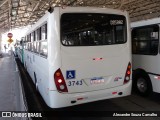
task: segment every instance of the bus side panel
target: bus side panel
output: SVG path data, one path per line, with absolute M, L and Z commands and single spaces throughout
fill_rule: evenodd
M 152 75 L 154 74 L 158 74 L 160 73 L 160 69 L 158 64 L 160 60 L 160 58 L 159 54 L 155 56 L 149 55 L 139 55 L 133 54 L 133 70 L 135 70 L 139 68 L 144 70 L 148 73 L 152 73 L 153 74 L 148 74 L 150 78 L 152 85 L 153 90 L 154 92 L 158 92 L 159 94 L 160 90 L 160 86 L 159 88 L 160 81 L 158 78 L 157 80 L 157 75 Z
M 60 29 L 59 25 L 60 21 L 59 14 L 59 8 L 56 8 L 55 7 L 54 12 L 49 15 L 48 24 L 48 55 L 49 71 L 49 81 L 48 85 L 51 91 L 52 90 L 56 90 L 56 88 L 54 80 L 54 74 L 56 71 L 57 70 L 61 67 L 61 62 L 60 45 Z
M 153 91 L 159 93 L 160 93 L 160 79 L 158 77 L 158 80 L 156 75 L 149 74 L 150 79 L 153 87 Z

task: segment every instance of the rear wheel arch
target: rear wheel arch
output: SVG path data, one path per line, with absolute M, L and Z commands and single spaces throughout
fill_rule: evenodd
M 133 91 L 134 91 L 143 96 L 147 96 L 153 91 L 152 84 L 152 83 L 149 76 L 147 72 L 143 69 L 137 68 L 139 69 L 134 70 L 133 73 L 133 89 L 132 87 Z

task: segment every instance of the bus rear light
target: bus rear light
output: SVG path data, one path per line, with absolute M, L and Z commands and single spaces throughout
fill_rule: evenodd
M 60 79 L 59 78 L 58 83 L 62 83 L 62 80 Z
M 160 76 L 154 76 L 155 79 L 160 80 Z
M 64 85 L 60 85 L 60 89 L 63 90 L 65 89 L 65 86 Z
M 61 92 L 68 92 L 68 91 L 64 78 L 62 73 L 60 69 L 59 69 L 55 72 L 54 77 L 55 83 L 58 91 Z
M 116 92 L 112 92 L 113 95 L 118 93 Z
M 129 82 L 131 74 L 131 64 L 130 61 L 127 67 L 126 73 L 124 79 L 124 83 L 122 84 L 125 84 Z
M 128 70 L 127 73 L 129 76 L 131 74 L 130 70 Z
M 83 100 L 85 98 L 77 98 L 77 100 Z

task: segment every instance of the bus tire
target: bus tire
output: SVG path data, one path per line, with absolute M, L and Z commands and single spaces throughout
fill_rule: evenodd
M 143 71 L 135 71 L 133 74 L 133 90 L 140 95 L 146 97 L 144 96 L 149 96 L 152 92 L 152 86 L 151 81 L 147 73 Z

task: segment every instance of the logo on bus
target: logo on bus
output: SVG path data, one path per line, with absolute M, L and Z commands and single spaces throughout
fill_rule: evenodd
M 116 81 L 122 80 L 122 77 L 117 77 L 113 80 Z
M 75 79 L 75 70 L 68 70 L 70 71 L 66 71 L 66 79 Z

